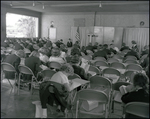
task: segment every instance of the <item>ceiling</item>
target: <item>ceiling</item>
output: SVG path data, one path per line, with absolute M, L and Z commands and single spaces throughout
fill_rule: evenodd
M 149 1 L 131 1 L 128 0 L 124 1 L 11 1 L 1 1 L 1 6 L 5 5 L 14 8 L 12 9 L 16 9 L 21 8 L 35 11 L 43 13 L 63 12 L 128 12 L 126 13 L 131 12 L 143 13 L 148 12 L 149 14 Z M 100 8 L 100 4 L 101 2 L 101 6 Z M 12 4 L 12 6 L 9 5 Z M 44 10 L 43 8 L 44 5 Z

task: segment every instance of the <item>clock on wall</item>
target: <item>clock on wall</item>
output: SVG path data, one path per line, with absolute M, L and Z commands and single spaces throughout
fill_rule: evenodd
M 144 25 L 144 21 L 141 21 L 140 24 L 140 26 L 143 26 Z

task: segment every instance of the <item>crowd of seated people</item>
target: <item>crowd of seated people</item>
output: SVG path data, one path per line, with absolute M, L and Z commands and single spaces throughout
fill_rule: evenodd
M 72 42 L 70 38 L 69 41 L 66 46 L 66 44 L 64 44 L 62 39 L 57 41 L 58 42 L 52 43 L 49 39 L 43 38 L 45 39 L 39 38 L 41 39 L 20 39 L 14 40 L 8 39 L 4 41 L 1 45 L 1 50 L 5 51 L 4 52 L 1 56 L 3 55 L 2 60 L 0 61 L 9 63 L 13 65 L 19 74 L 18 67 L 20 64 L 25 65 L 30 68 L 33 72 L 35 76 L 38 76 L 38 72 L 39 72 L 44 69 L 42 69 L 41 65 L 43 65 L 49 68 L 49 62 L 53 62 L 52 61 L 60 63 L 62 66 L 67 63 L 69 63 L 73 69 L 73 72 L 79 75 L 82 79 L 87 80 L 89 80 L 89 76 L 85 69 L 82 67 L 84 62 L 82 62 L 82 53 L 86 54 L 84 55 L 88 55 L 88 54 L 87 50 L 91 50 L 93 52 L 92 59 L 93 61 L 95 57 L 103 57 L 107 60 L 109 58 L 110 58 L 126 49 L 129 50 L 124 56 L 125 59 L 125 57 L 130 55 L 134 56 L 139 60 L 143 55 L 147 54 L 147 55 L 140 63 L 149 78 L 149 45 L 144 47 L 141 53 L 139 53 L 139 50 L 135 42 L 132 42 L 133 46 L 131 48 L 124 43 L 123 43 L 121 48 L 119 49 L 116 47 L 114 47 L 114 44 L 100 44 L 96 42 L 93 46 L 92 43 L 89 43 L 88 46 L 80 46 L 80 42 L 78 41 L 77 41 L 73 44 L 69 42 Z M 68 85 L 68 82 L 64 82 L 64 84 L 69 91 Z M 6 73 L 5 77 L 8 78 L 12 76 Z M 69 62 L 66 60 L 66 56 L 71 58 Z M 68 48 L 71 48 L 71 51 L 68 55 Z M 62 72 L 57 71 L 60 72 L 56 74 L 62 75 Z M 24 52 L 28 49 L 31 52 Z M 88 65 L 93 65 L 90 61 Z M 53 78 L 58 76 L 56 76 L 56 75 L 51 79 L 57 81 Z M 31 79 L 31 76 L 26 79 Z M 11 49 L 12 50 L 7 50 L 7 49 Z M 68 76 L 68 74 L 65 76 L 64 77 Z

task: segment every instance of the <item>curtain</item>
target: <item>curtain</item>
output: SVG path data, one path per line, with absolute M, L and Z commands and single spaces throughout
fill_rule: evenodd
M 130 47 L 132 47 L 132 43 L 131 42 L 132 40 L 136 41 L 137 45 L 139 49 L 139 53 L 140 53 L 142 49 L 145 45 L 149 45 L 149 28 L 125 28 L 124 37 L 123 38 L 123 42 L 124 42 Z

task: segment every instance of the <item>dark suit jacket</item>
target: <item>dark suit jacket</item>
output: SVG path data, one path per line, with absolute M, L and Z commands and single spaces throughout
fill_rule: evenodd
M 146 68 L 149 64 L 149 57 L 150 56 L 146 57 L 142 63 L 140 65 L 144 68 Z
M 31 69 L 35 75 L 36 77 L 36 74 L 40 71 L 40 67 L 39 67 L 41 64 L 41 62 L 39 58 L 32 56 L 25 59 L 25 65 Z
M 72 45 L 72 42 L 67 42 L 67 47 L 72 47 L 73 43 Z
M 71 51 L 71 55 L 75 55 L 76 54 L 81 55 L 80 50 L 79 48 L 72 48 Z
M 124 59 L 126 56 L 130 56 L 131 55 L 136 57 L 137 59 L 138 60 L 139 60 L 139 56 L 137 52 L 132 50 L 128 52 L 126 52 L 128 53 L 124 55 Z
M 88 46 L 87 45 L 86 50 L 91 50 L 93 53 L 93 46 Z
M 30 50 L 32 52 L 34 50 L 33 46 L 29 44 L 29 46 L 28 44 L 26 48 Z
M 124 47 L 121 47 L 120 51 L 126 50 L 127 49 L 131 49 L 127 46 L 122 46 Z
M 72 65 L 73 69 L 74 69 L 74 73 L 78 74 L 81 78 L 87 80 L 87 78 L 85 74 L 85 70 L 81 67 L 74 65 Z
M 20 63 L 21 59 L 17 56 L 15 54 L 11 54 L 11 55 L 6 56 L 3 61 L 4 62 L 8 63 L 14 66 L 17 72 L 19 73 L 18 67 Z M 14 77 L 14 73 L 7 72 L 6 74 L 5 72 L 6 76 L 4 77 L 12 79 Z
M 100 57 L 104 57 L 107 61 L 107 54 L 105 50 L 98 50 L 98 51 L 94 53 L 93 58 L 94 60 L 94 58 L 99 56 Z
M 15 50 L 19 50 L 24 48 L 20 45 L 20 44 L 16 42 L 14 45 L 15 45 Z
M 115 54 L 118 52 L 112 48 L 110 48 L 110 52 L 113 52 Z
M 111 51 L 109 49 L 105 48 L 102 50 L 108 54 L 106 55 L 111 55 Z

